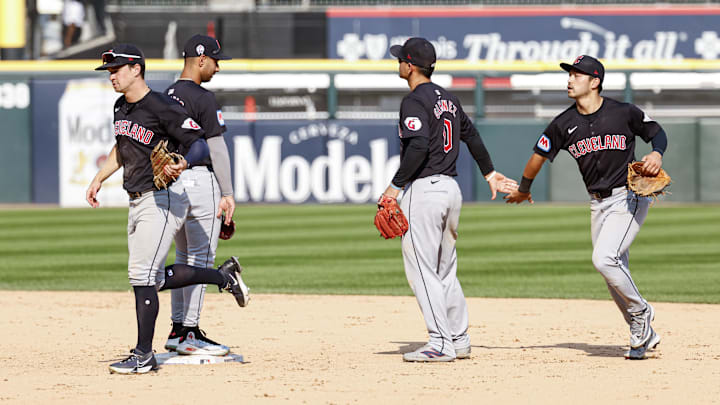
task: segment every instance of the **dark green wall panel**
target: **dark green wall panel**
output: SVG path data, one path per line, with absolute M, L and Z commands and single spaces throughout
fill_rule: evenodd
M 0 203 L 26 203 L 31 201 L 31 132 L 30 109 L 30 93 L 28 84 L 25 80 L 11 79 L 4 79 L 0 76 L 0 121 L 2 125 L 0 132 L 0 188 Z

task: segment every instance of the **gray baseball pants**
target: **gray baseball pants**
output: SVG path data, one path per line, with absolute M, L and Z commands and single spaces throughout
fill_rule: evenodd
M 221 221 L 216 215 L 220 199 L 220 189 L 214 174 L 205 166 L 196 166 L 189 170 L 184 170 L 176 182 L 182 184 L 186 192 L 189 204 L 189 209 L 185 223 L 175 237 L 176 251 L 176 258 L 175 263 L 204 268 L 214 267 L 214 263 L 220 230 Z M 198 325 L 203 304 L 206 285 L 199 284 L 171 290 L 171 318 L 174 323 L 181 323 L 185 326 L 193 327 Z
M 189 201 L 182 184 L 175 182 L 166 190 L 144 192 L 139 198 L 129 200 L 128 223 L 127 229 L 128 235 L 128 248 L 129 252 L 128 267 L 129 280 L 132 286 L 155 286 L 159 289 L 164 283 L 164 271 L 165 261 L 175 235 L 182 226 L 187 216 Z
M 593 248 L 592 261 L 594 266 L 604 277 L 612 297 L 629 325 L 631 314 L 645 310 L 647 303 L 640 293 L 630 273 L 629 266 L 629 249 L 646 218 L 648 211 L 650 199 L 646 197 L 640 197 L 624 187 L 619 187 L 613 190 L 613 194 L 605 199 L 591 199 L 591 228 Z
M 446 175 L 434 175 L 418 179 L 406 186 L 401 203 L 401 208 L 408 219 L 409 229 L 402 239 L 402 249 L 406 276 L 422 312 L 429 335 L 429 343 L 432 348 L 455 358 L 455 348 L 464 348 L 470 346 L 470 340 L 468 334 L 468 315 L 467 304 L 457 274 L 457 258 L 455 246 L 462 202 L 461 190 L 454 178 Z

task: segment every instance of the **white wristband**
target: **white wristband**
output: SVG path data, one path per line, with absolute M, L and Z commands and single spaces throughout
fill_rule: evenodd
M 493 172 L 486 177 L 485 176 L 486 181 L 490 181 L 496 174 L 498 172 L 494 171 Z

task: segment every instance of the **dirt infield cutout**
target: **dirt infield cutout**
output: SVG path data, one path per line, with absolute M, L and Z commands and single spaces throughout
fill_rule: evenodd
M 584 404 L 646 403 L 659 404 L 720 404 L 720 305 L 654 303 L 657 314 L 653 325 L 663 340 L 647 360 L 632 361 L 622 358 L 628 342 L 628 330 L 612 301 L 512 299 L 469 299 L 472 358 L 448 363 L 422 364 L 404 363 L 400 355 L 426 343 L 426 331 L 414 297 L 256 295 L 248 308 L 238 308 L 230 295 L 207 294 L 200 326 L 214 339 L 231 347 L 234 353 L 243 355 L 244 363 L 163 366 L 158 372 L 139 376 L 110 375 L 107 364 L 124 356 L 137 340 L 132 293 L 34 292 L 1 291 L 0 296 L 0 327 L 4 334 L 4 350 L 0 354 L 0 404 L 104 404 L 132 402 L 146 404 L 238 403 L 334 404 L 359 403 L 423 403 Z M 169 330 L 169 294 L 163 292 L 153 347 L 161 353 Z

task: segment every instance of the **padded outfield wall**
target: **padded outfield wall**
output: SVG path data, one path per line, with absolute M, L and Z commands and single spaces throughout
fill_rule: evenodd
M 384 188 L 399 164 L 399 141 L 396 122 L 392 120 L 242 121 L 228 119 L 225 137 L 231 154 L 236 201 L 277 203 L 336 202 L 368 203 L 374 201 Z M 0 88 L 12 88 L 20 95 L 11 105 L 5 93 L 0 114 L 6 124 L 2 132 L 3 144 L 0 166 L 1 202 L 12 203 L 30 202 L 60 204 L 64 206 L 84 206 L 84 191 L 113 144 L 111 107 L 116 97 L 105 79 L 95 78 L 62 79 L 0 80 Z M 720 147 L 720 119 L 659 119 L 671 138 L 664 166 L 673 176 L 672 194 L 665 198 L 670 201 L 720 201 L 718 178 L 707 174 L 720 172 L 720 159 L 716 152 Z M 511 176 L 519 177 L 535 142 L 549 120 L 515 120 L 484 119 L 475 122 L 491 153 L 497 169 Z M 561 153 L 556 160 L 542 171 L 533 188 L 536 201 L 587 201 L 575 163 L 567 153 Z M 489 197 L 486 185 L 465 147 L 462 147 L 458 177 L 465 200 L 487 201 Z M 116 174 L 103 188 L 101 203 L 124 206 L 128 200 L 120 185 L 120 174 Z M 153 89 L 162 90 L 170 84 L 171 80 L 150 80 Z M 650 149 L 640 141 L 636 153 L 639 158 Z

